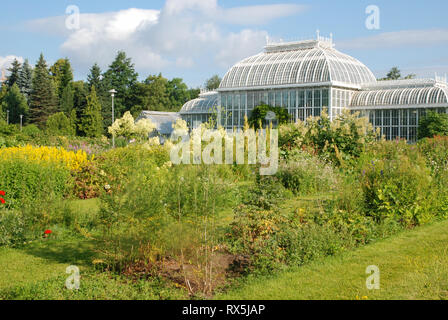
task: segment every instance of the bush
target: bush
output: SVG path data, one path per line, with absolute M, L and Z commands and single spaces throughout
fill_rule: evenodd
M 435 136 L 448 136 L 448 114 L 443 113 L 439 113 L 431 111 L 429 111 L 426 115 L 420 119 L 419 124 L 418 135 L 418 139 L 431 138 Z
M 26 241 L 28 237 L 27 232 L 27 224 L 23 216 L 20 212 L 12 211 L 8 211 L 2 210 L 0 213 L 0 246 L 11 246 L 17 244 L 22 244 Z
M 72 181 L 70 171 L 66 168 L 60 166 L 56 166 L 50 163 L 38 163 L 22 159 L 0 160 L 0 175 L 2 178 L 0 181 L 0 190 L 6 191 L 7 208 L 21 208 L 34 203 L 45 203 L 48 199 L 61 198 L 67 195 L 72 186 Z
M 362 173 L 361 180 L 364 197 L 365 207 L 367 214 L 373 217 L 378 223 L 388 219 L 392 219 L 398 221 L 407 227 L 418 225 L 428 222 L 435 214 L 430 210 L 431 180 L 430 170 L 426 166 L 425 160 L 421 157 L 416 149 L 410 150 L 406 142 L 384 142 L 376 147 L 373 151 L 374 156 L 369 164 L 362 165 Z
M 47 130 L 49 134 L 57 136 L 71 136 L 75 135 L 75 128 L 73 124 L 70 120 L 63 112 L 59 112 L 48 117 L 48 119 L 46 123 Z
M 332 167 L 317 157 L 301 151 L 296 151 L 285 160 L 280 163 L 277 176 L 286 188 L 298 195 L 307 195 L 322 192 L 328 192 L 334 188 L 337 183 L 337 177 Z
M 367 118 L 360 118 L 358 113 L 352 114 L 348 109 L 331 122 L 326 110 L 323 110 L 321 117 L 309 118 L 306 123 L 300 122 L 280 128 L 280 136 L 279 145 L 286 157 L 290 151 L 294 149 L 300 149 L 305 150 L 313 154 L 317 154 L 327 161 L 337 165 L 341 165 L 356 159 L 361 156 L 366 147 L 372 144 L 376 141 L 377 135 Z

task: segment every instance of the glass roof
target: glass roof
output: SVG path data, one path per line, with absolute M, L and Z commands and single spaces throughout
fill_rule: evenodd
M 351 107 L 378 106 L 386 106 L 403 105 L 405 106 L 425 104 L 448 104 L 448 88 L 434 86 L 432 87 L 425 87 L 403 88 L 391 89 L 375 90 L 361 91 L 354 94 L 351 103 Z
M 181 109 L 180 114 L 208 114 L 214 112 L 218 106 L 218 92 L 214 91 L 210 91 L 212 92 L 208 92 L 200 94 L 199 98 L 190 101 L 185 104 Z
M 365 83 L 376 82 L 376 79 L 372 72 L 363 64 L 359 61 L 334 49 L 332 45 L 330 46 L 320 41 L 304 41 L 302 42 L 267 46 L 265 52 L 256 55 L 243 60 L 231 68 L 224 77 L 219 89 L 267 86 L 271 86 L 294 84 L 318 83 L 327 82 L 339 82 L 354 85 L 360 85 Z

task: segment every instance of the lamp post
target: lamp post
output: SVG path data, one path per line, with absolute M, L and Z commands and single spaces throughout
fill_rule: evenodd
M 7 123 L 9 126 L 9 112 L 11 111 L 7 110 Z
M 115 94 L 118 92 L 114 89 L 113 89 L 108 92 L 111 94 L 112 102 L 112 125 L 113 125 L 115 121 L 114 108 L 114 100 Z M 115 148 L 115 136 L 116 135 L 112 134 L 112 140 L 113 148 Z
M 20 129 L 22 132 L 23 120 L 23 115 L 20 115 Z

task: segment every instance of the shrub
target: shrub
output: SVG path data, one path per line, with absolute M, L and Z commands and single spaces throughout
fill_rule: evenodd
M 0 160 L 0 189 L 5 191 L 7 195 L 7 207 L 12 208 L 21 208 L 34 203 L 45 203 L 48 199 L 61 198 L 65 196 L 71 188 L 72 182 L 70 172 L 66 167 L 56 166 L 51 163 L 38 163 L 24 159 Z
M 275 113 L 276 117 L 276 121 L 279 125 L 282 124 L 288 123 L 290 119 L 290 116 L 286 108 L 278 107 L 274 107 L 267 105 L 261 105 L 256 107 L 255 107 L 253 111 L 249 120 L 249 126 L 258 128 L 260 126 L 260 122 L 263 128 L 268 124 L 265 119 L 268 113 L 271 112 Z
M 418 139 L 431 138 L 435 136 L 448 136 L 448 115 L 444 113 L 440 113 L 429 111 L 426 115 L 420 119 L 419 124 L 418 135 Z
M 37 138 L 38 136 L 42 134 L 40 129 L 35 125 L 33 124 L 31 124 L 24 127 L 22 133 L 27 136 L 33 139 Z
M 319 155 L 326 160 L 337 165 L 342 165 L 361 156 L 366 147 L 370 145 L 376 141 L 377 135 L 367 118 L 360 118 L 358 113 L 353 114 L 346 110 L 332 121 L 325 110 L 323 110 L 321 117 L 309 118 L 306 123 L 299 122 L 295 124 L 280 128 L 280 135 L 283 136 L 279 141 L 280 147 L 286 155 L 293 149 L 303 149 Z
M 2 210 L 0 213 L 0 246 L 11 246 L 17 244 L 23 244 L 23 242 L 27 240 L 27 224 L 23 216 L 20 212 Z
M 62 112 L 59 112 L 48 117 L 48 119 L 46 123 L 47 130 L 49 134 L 59 136 L 71 136 L 75 135 L 75 128 L 68 117 Z
M 337 183 L 337 178 L 332 167 L 317 157 L 301 151 L 296 151 L 285 160 L 280 163 L 277 176 L 286 188 L 297 194 L 305 195 L 320 192 L 329 192 Z
M 373 157 L 370 163 L 362 165 L 362 174 L 361 179 L 366 211 L 368 215 L 372 216 L 378 223 L 388 219 L 393 219 L 403 224 L 404 226 L 409 227 L 428 222 L 434 214 L 429 207 L 429 197 L 431 193 L 431 176 L 423 158 L 419 154 L 416 149 L 413 151 L 409 149 L 406 142 L 385 142 L 377 146 L 374 151 L 375 157 Z

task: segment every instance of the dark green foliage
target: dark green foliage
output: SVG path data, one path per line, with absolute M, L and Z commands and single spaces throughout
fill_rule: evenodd
M 128 111 L 131 105 L 127 103 L 130 95 L 130 89 L 137 81 L 138 75 L 130 58 L 127 57 L 125 52 L 119 51 L 115 59 L 104 74 L 103 84 L 104 82 L 104 90 L 107 91 L 114 89 L 118 92 L 115 97 L 115 104 L 116 118 L 120 117 L 127 111 Z M 111 115 L 106 114 L 105 120 L 109 120 L 108 123 L 111 123 Z
M 17 159 L 12 160 L 2 160 L 0 163 L 0 175 L 2 178 L 0 182 L 0 190 L 4 190 L 7 195 L 7 208 L 22 208 L 35 203 L 44 203 L 46 200 L 54 197 L 61 198 L 66 195 L 72 182 L 70 173 L 68 169 L 62 168 L 56 166 Z M 45 206 L 42 210 L 45 211 Z
M 10 73 L 10 74 L 6 82 L 6 84 L 10 87 L 11 87 L 18 82 L 20 75 L 21 65 L 18 61 L 17 59 L 14 59 L 10 68 L 8 68 L 8 70 Z
M 68 85 L 72 83 L 73 79 L 73 72 L 70 63 L 68 59 L 59 59 L 50 69 L 50 73 L 54 82 L 55 90 L 57 97 L 61 99 L 65 89 Z
M 34 70 L 33 83 L 33 88 L 30 101 L 30 122 L 34 123 L 41 127 L 43 127 L 48 117 L 52 114 L 56 112 L 58 106 L 57 99 L 55 92 L 54 84 L 50 76 L 47 65 L 42 53 Z
M 249 120 L 250 127 L 254 127 L 258 128 L 262 123 L 262 127 L 266 127 L 270 123 L 266 119 L 268 112 L 274 112 L 276 116 L 275 124 L 279 125 L 288 123 L 290 118 L 289 114 L 287 109 L 280 107 L 274 107 L 267 105 L 262 105 L 255 107 Z
M 26 59 L 20 70 L 19 77 L 17 84 L 21 92 L 25 97 L 28 100 L 30 96 L 32 91 L 33 81 L 33 71 L 30 65 L 29 64 L 28 59 Z
M 72 85 L 73 84 L 68 84 L 63 90 L 62 95 L 60 101 L 60 111 L 65 113 L 68 117 L 69 116 L 74 108 L 74 91 Z
M 207 80 L 205 84 L 206 89 L 212 91 L 210 90 L 214 90 L 218 88 L 219 88 L 220 84 L 222 80 L 218 75 L 214 75 L 214 76 Z
M 101 113 L 101 105 L 97 96 L 95 88 L 96 87 L 92 87 L 89 95 L 87 98 L 87 105 L 80 120 L 79 127 L 79 131 L 84 135 L 91 138 L 100 137 L 103 132 L 103 121 Z
M 16 83 L 14 83 L 2 101 L 2 108 L 5 112 L 9 109 L 9 123 L 14 124 L 20 123 L 20 115 L 24 115 L 26 120 L 28 113 L 29 108 L 25 97 L 21 93 L 19 88 Z
M 435 136 L 448 136 L 448 114 L 443 113 L 439 113 L 431 111 L 428 111 L 424 117 L 420 119 L 419 124 L 418 135 L 418 139 L 431 138 Z
M 47 129 L 47 131 L 50 135 L 61 136 L 74 136 L 76 132 L 73 125 L 68 117 L 62 112 L 58 113 L 56 113 L 50 116 L 47 121 L 46 125 Z

